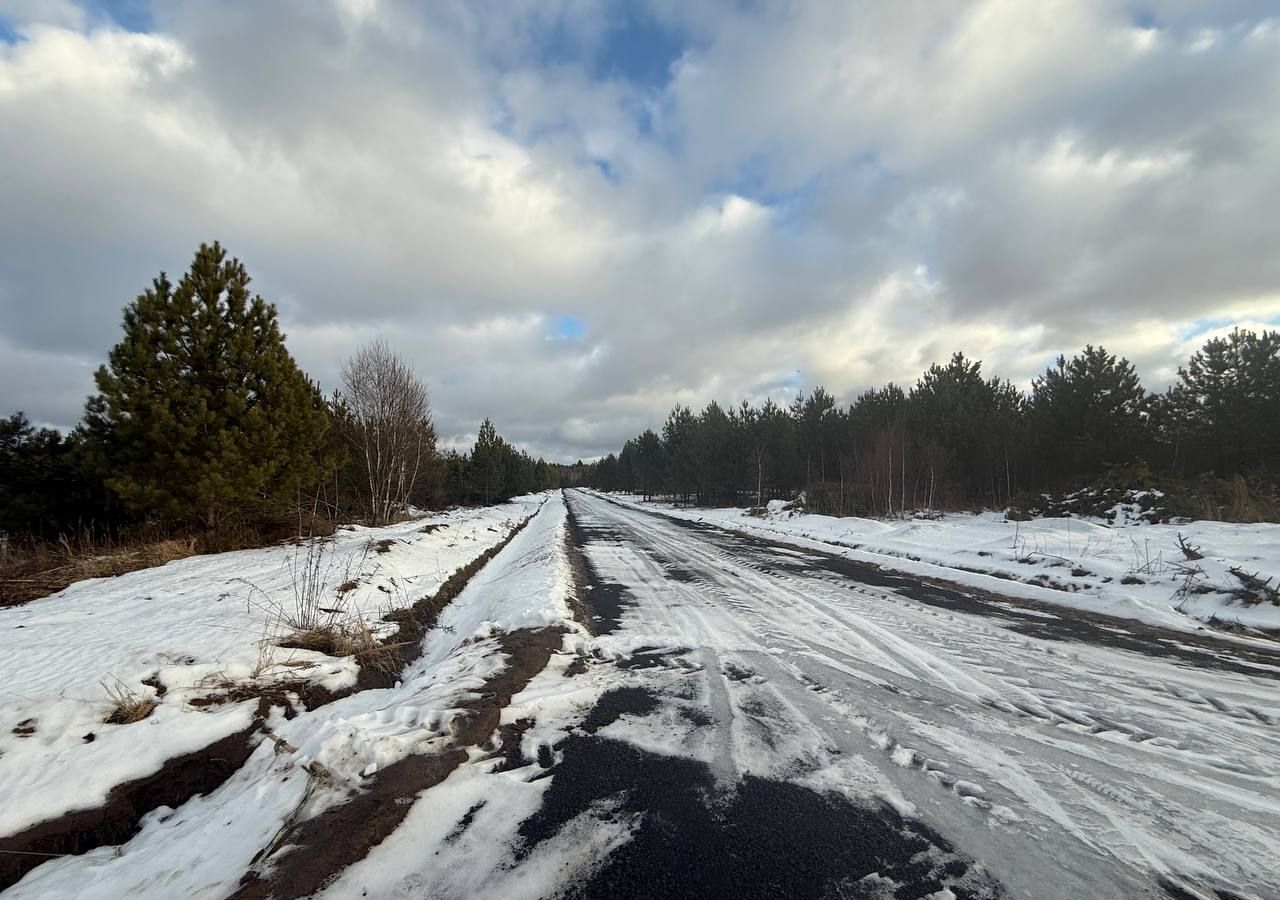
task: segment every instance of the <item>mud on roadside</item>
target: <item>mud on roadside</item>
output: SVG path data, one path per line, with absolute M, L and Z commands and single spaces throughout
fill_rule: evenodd
M 256 866 L 246 874 L 232 900 L 290 900 L 310 895 L 343 870 L 362 859 L 404 821 L 413 805 L 423 792 L 440 783 L 469 758 L 468 749 L 485 745 L 499 729 L 501 711 L 545 668 L 552 654 L 561 648 L 565 632 L 563 628 L 523 629 L 497 636 L 497 651 L 507 656 L 507 666 L 488 680 L 473 700 L 464 704 L 452 727 L 453 739 L 446 749 L 433 753 L 410 756 L 380 770 L 349 801 L 281 831 L 271 846 L 264 849 Z

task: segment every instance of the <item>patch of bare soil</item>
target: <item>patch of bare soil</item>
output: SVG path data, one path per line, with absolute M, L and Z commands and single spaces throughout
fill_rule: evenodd
M 296 717 L 300 709 L 313 710 L 354 693 L 354 688 L 332 691 L 304 679 L 270 683 L 230 682 L 215 686 L 211 693 L 187 701 L 190 706 L 204 708 L 248 701 L 256 699 L 258 703 L 256 715 L 259 722 L 265 721 L 273 706 L 280 708 L 288 720 Z
M 160 806 L 177 807 L 195 795 L 209 792 L 224 782 L 246 761 L 256 744 L 254 738 L 258 722 L 247 728 L 198 751 L 171 759 L 155 774 L 114 787 L 103 805 L 93 809 L 76 811 L 32 826 L 18 833 L 0 839 L 0 891 L 17 883 L 27 872 L 54 856 L 79 854 L 103 845 L 122 844 L 138 832 L 141 816 Z
M 384 619 L 399 625 L 398 631 L 383 642 L 383 646 L 392 659 L 377 666 L 360 666 L 356 690 L 392 687 L 399 678 L 401 672 L 422 654 L 422 637 L 436 625 L 444 608 L 458 596 L 474 576 L 499 553 L 527 526 L 534 515 L 530 515 L 516 525 L 504 539 L 452 574 L 433 595 L 419 599 L 413 605 L 390 612 Z
M 228 683 L 206 696 L 188 701 L 195 708 L 257 700 L 256 714 L 251 726 L 197 751 L 169 759 L 157 773 L 115 786 L 102 806 L 92 809 L 74 811 L 32 826 L 15 834 L 0 838 L 0 891 L 17 882 L 29 871 L 52 857 L 79 854 L 101 846 L 123 844 L 139 831 L 142 816 L 161 805 L 175 808 L 196 795 L 212 792 L 240 768 L 257 745 L 256 736 L 274 707 L 280 707 L 289 720 L 298 714 L 299 707 L 312 710 L 352 693 L 351 689 L 335 692 L 302 680 L 270 684 Z M 35 733 L 35 720 L 26 720 L 13 730 L 24 735 Z M 154 678 L 143 681 L 156 688 L 157 696 L 163 696 L 168 690 Z M 84 736 L 85 743 L 92 743 L 97 737 L 92 732 Z
M 570 565 L 573 589 L 568 603 L 575 619 L 593 634 L 597 633 L 593 623 L 593 617 L 589 608 L 589 593 L 591 589 L 592 579 L 588 561 L 577 539 L 579 530 L 572 510 L 566 499 L 567 522 L 568 526 L 565 530 L 564 545 L 565 552 Z
M 511 632 L 498 638 L 500 651 L 507 656 L 507 666 L 489 680 L 455 723 L 452 744 L 441 752 L 408 757 L 377 772 L 362 791 L 340 806 L 332 807 L 317 817 L 286 828 L 261 855 L 258 866 L 246 874 L 232 900 L 292 900 L 313 894 L 345 868 L 362 859 L 403 822 L 417 797 L 443 780 L 468 758 L 466 747 L 482 746 L 498 730 L 501 711 L 546 665 L 552 653 L 561 646 L 564 630 L 555 628 Z M 504 736 L 518 740 L 518 731 Z

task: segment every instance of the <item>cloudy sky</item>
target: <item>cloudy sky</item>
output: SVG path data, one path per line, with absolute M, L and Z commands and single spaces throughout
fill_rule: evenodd
M 1096 342 L 1129 356 L 1155 388 L 1212 332 L 1280 322 L 1280 16 L 1274 2 L 857 2 L 509 0 L 225 0 L 0 0 L 0 415 L 20 408 L 42 423 L 74 425 L 96 368 L 118 336 L 120 311 L 161 269 L 181 273 L 200 241 L 218 239 L 245 262 L 260 293 L 278 305 L 293 355 L 329 388 L 344 357 L 370 336 L 385 335 L 429 383 L 441 434 L 466 443 L 484 414 L 530 451 L 565 460 L 599 454 L 662 419 L 672 403 L 787 396 L 821 383 L 842 398 L 889 379 L 907 383 L 958 349 L 1022 384 L 1058 355 Z

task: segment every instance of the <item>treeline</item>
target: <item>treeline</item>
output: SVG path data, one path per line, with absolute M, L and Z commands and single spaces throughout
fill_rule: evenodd
M 123 336 L 95 376 L 98 392 L 88 399 L 84 419 L 70 434 L 33 426 L 21 412 L 0 420 L 0 531 L 10 541 L 86 531 L 114 535 L 130 530 L 228 536 L 229 543 L 252 543 L 255 535 L 355 521 L 377 524 L 394 520 L 410 506 L 433 508 L 460 503 L 492 503 L 559 484 L 559 472 L 545 461 L 533 459 L 501 438 L 487 418 L 470 453 L 439 452 L 426 387 L 381 340 L 360 349 L 344 366 L 342 387 L 328 397 L 302 372 L 286 348 L 274 306 L 248 291 L 250 280 L 242 264 L 216 243 L 199 247 L 190 269 L 175 285 L 163 273 L 123 311 Z
M 586 469 L 585 480 L 594 486 L 707 504 L 755 504 L 805 493 L 808 509 L 835 515 L 893 515 L 909 509 L 1004 508 L 1029 496 L 1107 481 L 1131 488 L 1193 481 L 1214 490 L 1245 487 L 1257 497 L 1275 500 L 1274 474 L 1280 470 L 1280 332 L 1236 330 L 1226 337 L 1210 339 L 1179 371 L 1177 382 L 1164 393 L 1147 392 L 1131 362 L 1092 345 L 1070 359 L 1063 357 L 1034 380 L 1029 393 L 998 377 L 984 378 L 980 363 L 957 352 L 946 365 L 934 364 L 908 390 L 894 384 L 863 392 L 845 407 L 820 386 L 784 408 L 770 400 L 726 408 L 713 401 L 699 413 L 677 404 L 658 433 L 650 429 Z

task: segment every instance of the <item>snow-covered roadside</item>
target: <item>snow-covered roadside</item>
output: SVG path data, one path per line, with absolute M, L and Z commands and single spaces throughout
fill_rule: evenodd
M 274 733 L 296 751 L 278 754 L 267 740 L 232 778 L 211 794 L 190 801 L 177 810 L 159 810 L 147 817 L 141 832 L 121 848 L 103 848 L 40 866 L 5 895 L 17 897 L 224 897 L 232 892 L 257 852 L 268 846 L 286 822 L 309 818 L 343 800 L 352 789 L 404 756 L 431 752 L 450 743 L 458 710 L 505 664 L 498 636 L 519 629 L 553 626 L 565 629 L 565 649 L 512 705 L 517 715 L 563 692 L 552 686 L 589 638 L 571 618 L 568 600 L 573 584 L 564 550 L 565 506 L 557 493 L 444 611 L 426 639 L 425 651 L 396 687 L 359 692 L 287 721 L 279 714 L 270 724 Z M 325 779 L 310 778 L 302 766 L 317 762 L 331 775 Z M 429 793 L 435 805 L 441 785 Z M 416 854 L 425 853 L 415 836 Z
M 816 515 L 787 510 L 781 501 L 771 502 L 761 516 L 740 508 L 690 508 L 618 494 L 607 494 L 608 499 L 631 506 L 815 549 L 822 549 L 910 574 L 934 577 L 1004 595 L 1043 601 L 1182 630 L 1196 630 L 1206 621 L 1280 631 L 1280 605 L 1268 602 L 1247 604 L 1232 593 L 1243 586 L 1231 568 L 1265 579 L 1280 574 L 1280 524 L 1237 524 L 1201 521 L 1179 524 L 1108 526 L 1081 519 L 1045 518 L 1013 523 L 998 513 L 948 514 L 936 519 L 884 520 Z M 1180 548 L 1179 538 L 1203 554 L 1202 560 L 1188 560 Z
M 275 642 L 287 634 L 300 571 L 307 567 L 307 547 L 276 547 L 190 558 L 113 578 L 84 581 L 48 598 L 0 611 L 5 652 L 0 656 L 0 762 L 0 837 L 72 810 L 100 806 L 113 786 L 157 772 L 166 759 L 200 749 L 250 726 L 257 705 L 251 701 L 196 707 L 190 701 L 224 692 L 232 685 L 308 682 L 334 692 L 353 685 L 359 668 L 352 658 L 278 647 Z M 364 619 L 386 634 L 395 627 L 376 625 L 387 611 L 433 594 L 452 573 L 500 542 L 547 498 L 528 496 L 498 507 L 453 511 L 384 528 L 346 528 L 321 544 L 324 552 L 311 558 L 321 605 Z M 104 724 L 113 709 L 105 685 L 159 701 L 149 718 L 130 724 Z

